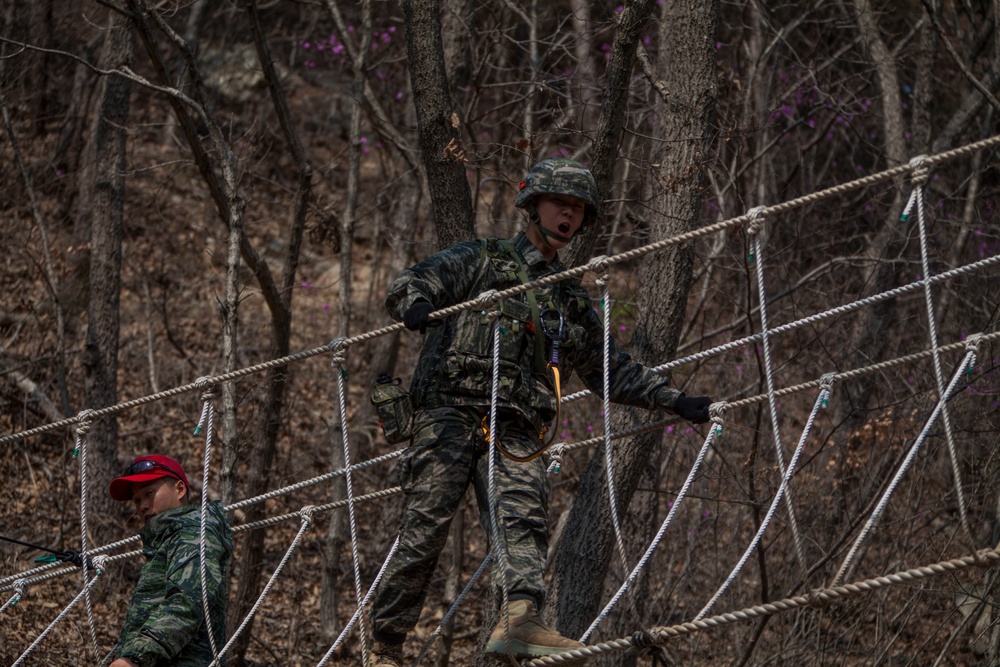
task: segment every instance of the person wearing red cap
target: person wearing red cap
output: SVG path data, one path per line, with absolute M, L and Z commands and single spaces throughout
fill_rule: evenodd
M 147 559 L 126 613 L 124 625 L 110 657 L 114 658 L 109 667 L 152 667 L 169 665 L 177 667 L 203 667 L 214 659 L 210 631 L 218 648 L 224 645 L 229 566 L 233 550 L 232 532 L 220 502 L 209 502 L 205 520 L 205 556 L 209 622 L 205 618 L 205 606 L 202 599 L 200 557 L 201 514 L 199 506 L 191 503 L 190 485 L 184 470 L 176 460 L 162 455 L 138 456 L 125 472 L 111 482 L 109 493 L 114 500 L 133 503 L 144 525 L 140 530 L 143 554 Z

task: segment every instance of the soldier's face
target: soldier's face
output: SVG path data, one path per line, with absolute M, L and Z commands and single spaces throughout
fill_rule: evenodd
M 133 495 L 132 500 L 136 510 L 136 514 L 141 518 L 144 524 L 161 512 L 181 506 L 186 490 L 184 483 L 177 479 L 166 476 L 143 484 L 133 484 Z
M 542 226 L 557 236 L 547 235 L 548 244 L 558 249 L 565 246 L 579 229 L 583 222 L 586 211 L 586 205 L 584 201 L 572 196 L 560 194 L 540 195 L 534 204 Z

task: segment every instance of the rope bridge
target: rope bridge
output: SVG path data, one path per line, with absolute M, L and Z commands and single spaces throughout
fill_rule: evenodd
M 596 272 L 604 309 L 604 434 L 574 443 L 559 443 L 550 448 L 549 474 L 558 474 L 564 456 L 581 448 L 603 444 L 610 510 L 618 555 L 627 577 L 581 638 L 585 643 L 631 587 L 656 550 L 699 473 L 707 452 L 723 433 L 726 414 L 738 408 L 766 404 L 780 481 L 757 531 L 730 572 L 693 620 L 678 625 L 658 627 L 562 654 L 528 661 L 526 665 L 555 665 L 598 654 L 657 646 L 683 635 L 813 605 L 821 605 L 891 586 L 975 566 L 992 567 L 1000 558 L 1000 546 L 959 558 L 852 583 L 844 583 L 890 500 L 935 425 L 940 423 L 945 434 L 962 529 L 972 542 L 948 403 L 975 366 L 980 346 L 1000 339 L 1000 332 L 984 332 L 945 345 L 939 342 L 931 286 L 1000 265 L 1000 254 L 931 276 L 923 189 L 932 166 L 1000 145 L 1000 134 L 938 155 L 915 157 L 910 163 L 776 205 L 752 208 L 745 214 L 609 257 L 600 257 L 561 273 L 507 289 L 488 291 L 469 301 L 433 312 L 435 320 L 472 308 L 492 312 L 499 302 L 535 288 Z M 655 252 L 744 226 L 751 243 L 760 332 L 653 368 L 660 373 L 749 345 L 760 346 L 766 392 L 711 405 L 711 425 L 690 470 L 652 542 L 632 568 L 626 555 L 614 481 L 613 441 L 670 425 L 676 418 L 661 420 L 617 433 L 612 432 L 608 384 L 611 298 L 609 272 L 613 266 Z M 826 406 L 835 385 L 928 359 L 932 361 L 937 401 L 852 544 L 830 584 L 809 593 L 737 611 L 710 615 L 713 608 L 739 575 L 783 504 L 800 568 L 808 567 L 790 487 L 806 442 L 821 409 Z M 206 514 L 214 427 L 214 390 L 219 384 L 328 353 L 338 371 L 338 414 L 342 426 L 345 467 L 228 505 L 226 511 L 244 508 L 343 476 L 347 490 L 345 499 L 233 527 L 234 532 L 255 530 L 298 519 L 299 528 L 249 613 L 230 638 L 209 637 L 216 666 L 264 603 L 278 577 L 314 523 L 315 514 L 348 509 L 356 612 L 317 665 L 325 665 L 358 624 L 364 662 L 369 661 L 364 610 L 399 542 L 392 544 L 374 581 L 365 587 L 361 574 L 356 513 L 358 506 L 401 493 L 397 486 L 355 496 L 353 473 L 400 457 L 402 450 L 351 464 L 347 413 L 346 354 L 352 346 L 403 329 L 398 323 L 283 357 L 103 408 L 85 411 L 66 419 L 0 437 L 2 445 L 73 425 L 81 478 L 81 569 L 51 563 L 0 579 L 0 593 L 14 592 L 0 607 L 0 616 L 7 614 L 22 600 L 28 587 L 74 572 L 82 572 L 80 591 L 13 664 L 19 666 L 81 600 L 85 605 L 94 653 L 101 657 L 89 593 L 114 562 L 142 555 L 138 549 L 110 555 L 139 541 L 138 535 L 91 549 L 87 540 L 87 436 L 93 420 L 197 390 L 203 405 L 196 433 L 205 430 L 200 546 L 204 555 L 204 519 Z M 769 327 L 761 229 L 774 215 L 909 174 L 913 186 L 903 217 L 917 212 L 923 279 L 773 328 Z M 816 378 L 794 386 L 776 387 L 771 345 L 775 337 L 888 300 L 922 290 L 928 323 L 928 348 L 920 352 Z M 786 462 L 777 407 L 778 398 L 801 392 L 815 392 L 812 409 L 791 456 Z M 419 664 L 492 558 L 503 564 L 506 556 L 502 550 L 488 554 L 413 662 Z M 489 416 L 489 442 L 496 444 L 498 363 L 500 326 L 494 326 L 493 400 Z M 492 545 L 500 545 L 493 496 L 496 475 L 492 451 L 489 472 Z M 943 355 L 962 351 L 960 363 L 946 374 Z M 583 391 L 563 397 L 563 402 L 575 401 L 591 392 Z M 502 614 L 506 616 L 506 587 L 502 581 Z M 202 583 L 206 574 L 202 557 Z

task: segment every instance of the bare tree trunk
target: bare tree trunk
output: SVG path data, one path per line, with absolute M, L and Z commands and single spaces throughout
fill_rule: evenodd
M 418 122 L 421 156 L 428 180 L 431 184 L 432 214 L 439 244 L 443 248 L 475 236 L 471 191 L 466 176 L 458 129 L 461 120 L 453 103 L 445 69 L 443 46 L 441 32 L 439 0 L 402 0 L 407 42 L 407 59 Z
M 84 164 L 90 166 L 81 172 L 79 216 L 76 223 L 89 232 L 89 293 L 86 342 L 84 365 L 86 373 L 86 406 L 93 409 L 109 406 L 116 402 L 120 317 L 119 313 L 125 185 L 126 128 L 130 107 L 131 82 L 121 77 L 106 77 L 101 83 L 93 114 L 86 147 Z M 112 478 L 118 473 L 118 422 L 114 414 L 95 421 L 90 433 L 89 484 L 94 493 L 90 499 L 91 516 L 104 518 L 93 522 L 94 538 L 103 543 L 112 537 L 113 517 L 122 517 L 125 507 L 112 501 L 105 491 Z M 128 66 L 132 64 L 134 35 L 132 23 L 112 14 L 101 58 L 101 65 L 106 69 Z
M 719 9 L 718 2 L 702 3 L 669 3 L 661 20 L 659 69 L 669 96 L 658 103 L 658 130 L 655 134 L 663 138 L 650 162 L 661 164 L 652 202 L 651 243 L 694 228 L 698 221 L 705 177 L 700 167 L 712 146 L 714 111 L 717 92 L 715 43 Z M 553 597 L 557 599 L 558 627 L 566 634 L 579 637 L 599 610 L 601 593 L 614 546 L 603 453 L 598 451 L 585 470 L 556 558 L 553 579 Z M 686 246 L 648 257 L 640 268 L 638 283 L 644 286 L 639 298 L 635 331 L 630 350 L 636 358 L 653 365 L 671 357 L 675 351 L 691 277 L 693 247 Z M 615 442 L 615 481 L 620 515 L 627 509 L 651 449 L 659 445 L 660 433 Z M 616 408 L 612 427 L 616 431 L 648 421 L 648 413 L 638 409 Z M 619 79 L 627 78 L 627 70 L 616 71 Z
M 882 121 L 886 167 L 894 167 L 907 162 L 907 152 L 898 71 L 892 55 L 879 33 L 874 14 L 869 0 L 853 0 L 859 30 L 876 73 L 881 96 Z M 864 253 L 874 268 L 867 282 L 870 293 L 882 292 L 897 284 L 898 264 L 892 261 L 904 246 L 906 235 L 899 222 L 902 202 L 903 179 L 898 179 L 893 203 L 883 223 L 871 236 Z M 867 309 L 853 333 L 847 348 L 853 351 L 852 367 L 859 367 L 882 360 L 892 342 L 885 332 L 895 313 L 896 300 L 886 300 Z M 863 376 L 856 381 L 845 385 L 835 422 L 845 421 L 849 427 L 858 425 L 872 398 L 875 379 L 871 376 Z
M 250 22 L 260 63 L 283 134 L 296 166 L 298 186 L 294 204 L 286 251 L 275 301 L 268 303 L 271 319 L 269 358 L 276 359 L 289 355 L 292 318 L 292 297 L 312 188 L 312 170 L 294 125 L 285 95 L 281 88 L 260 20 L 256 0 L 246 0 L 245 4 Z M 261 428 L 252 444 L 245 490 L 251 496 L 263 493 L 269 485 L 286 390 L 288 385 L 288 366 L 283 364 L 267 371 L 261 400 Z M 258 594 L 263 554 L 263 531 L 251 531 L 244 543 L 238 566 L 242 574 L 234 601 L 232 622 L 239 623 L 252 607 Z M 245 663 L 245 653 L 251 638 L 252 620 L 234 645 L 229 665 L 239 667 Z M 263 516 L 264 504 L 258 504 L 248 509 L 245 520 L 254 522 Z

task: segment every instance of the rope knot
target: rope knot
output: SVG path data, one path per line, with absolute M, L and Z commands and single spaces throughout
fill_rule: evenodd
M 604 255 L 593 257 L 586 265 L 586 269 L 598 274 L 606 272 L 610 266 L 610 261 L 608 257 Z
M 215 399 L 215 385 L 212 381 L 211 377 L 203 376 L 196 379 L 193 384 L 201 393 L 201 401 L 209 401 Z
M 911 170 L 911 179 L 914 185 L 921 186 L 927 183 L 929 175 L 929 160 L 927 155 L 919 155 L 912 158 L 909 162 L 909 167 Z
M 475 302 L 480 309 L 485 311 L 489 309 L 499 301 L 499 292 L 494 289 L 490 289 L 483 292 L 476 297 Z
M 78 424 L 76 432 L 80 437 L 86 436 L 90 431 L 93 423 L 95 411 L 91 409 L 85 409 L 77 414 Z
M 710 420 L 715 427 L 715 431 L 716 435 L 720 435 L 723 429 L 724 423 L 724 412 L 728 404 L 724 401 L 710 403 L 709 408 L 708 408 Z
M 495 323 L 499 320 L 500 314 L 501 314 L 499 310 L 491 310 L 486 313 L 488 318 L 491 323 Z
M 318 508 L 314 505 L 308 505 L 301 508 L 298 513 L 302 519 L 303 522 L 310 525 L 313 521 L 315 512 Z
M 346 337 L 337 337 L 327 344 L 327 349 L 332 353 L 331 360 L 331 365 L 338 367 L 343 367 L 346 362 L 346 355 L 349 344 Z
M 109 562 L 110 556 L 105 554 L 100 554 L 88 558 L 96 571 L 101 572 L 105 571 Z
M 549 448 L 550 460 L 548 471 L 553 474 L 557 474 L 560 472 L 564 454 L 566 450 L 566 445 L 563 443 L 558 443 L 553 445 Z
M 746 232 L 748 237 L 752 238 L 758 235 L 762 229 L 764 225 L 766 217 L 766 207 L 762 206 L 758 206 L 752 208 L 747 211 L 747 215 L 749 220 L 749 224 Z
M 23 599 L 24 595 L 28 582 L 26 579 L 18 579 L 13 582 L 13 589 L 18 600 Z
M 974 352 L 978 355 L 983 338 L 983 334 L 979 333 L 975 333 L 968 336 L 965 342 L 965 350 Z

